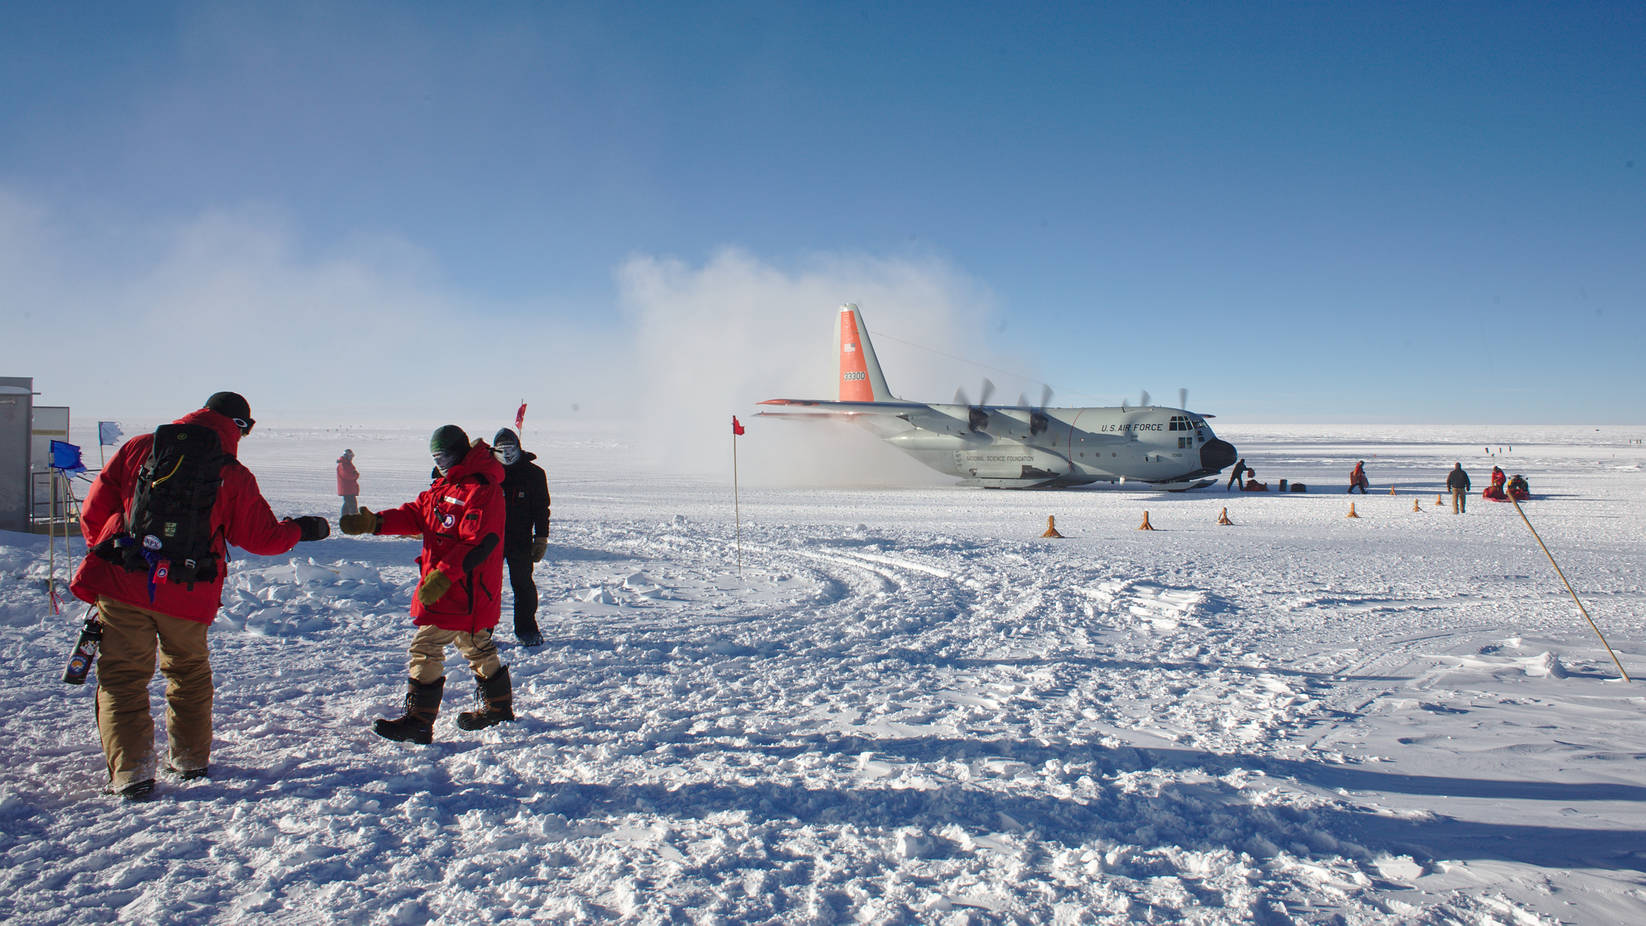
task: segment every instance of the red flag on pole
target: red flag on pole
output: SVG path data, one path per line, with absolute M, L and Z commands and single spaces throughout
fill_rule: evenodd
M 745 428 L 738 420 L 735 414 L 732 418 L 732 432 L 735 436 L 739 436 L 745 434 Z
M 515 418 L 515 427 L 517 431 L 522 428 L 524 416 L 527 408 L 527 404 L 523 399 L 517 410 Z

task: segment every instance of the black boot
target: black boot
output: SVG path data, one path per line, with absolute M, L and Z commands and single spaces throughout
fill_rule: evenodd
M 476 710 L 461 712 L 457 719 L 458 726 L 465 730 L 478 730 L 503 722 L 516 720 L 512 708 L 512 687 L 507 666 L 502 666 L 492 677 L 484 679 L 476 677 Z
M 148 801 L 153 797 L 155 786 L 154 778 L 133 782 L 115 792 L 127 803 L 134 803 Z
M 421 683 L 413 679 L 409 680 L 405 704 L 405 715 L 397 719 L 377 719 L 374 728 L 378 735 L 390 740 L 428 744 L 432 742 L 432 730 L 439 711 L 445 678 L 442 677 L 430 683 Z

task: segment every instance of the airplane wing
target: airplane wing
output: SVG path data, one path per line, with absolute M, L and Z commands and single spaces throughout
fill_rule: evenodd
M 770 412 L 762 411 L 760 415 L 778 417 L 807 417 L 831 415 L 873 414 L 878 415 L 905 415 L 912 411 L 930 409 L 929 404 L 898 401 L 846 401 L 778 398 L 763 401 L 756 404 L 778 406 L 796 409 L 805 409 L 800 411 Z

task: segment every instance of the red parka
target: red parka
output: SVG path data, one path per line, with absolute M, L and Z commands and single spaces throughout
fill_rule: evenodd
M 349 457 L 343 456 L 337 459 L 337 496 L 357 496 L 359 492 L 359 473 Z
M 420 581 L 437 568 L 452 582 L 450 590 L 433 604 L 425 607 L 414 596 L 410 612 L 416 625 L 432 625 L 442 629 L 472 633 L 495 627 L 499 619 L 506 509 L 501 487 L 505 471 L 485 442 L 477 441 L 458 464 L 452 467 L 416 499 L 401 506 L 380 512 L 382 522 L 378 533 L 388 535 L 423 535 L 423 549 L 418 558 Z M 465 559 L 484 544 L 488 536 L 496 536 L 491 548 L 482 561 L 465 570 Z
M 224 541 L 258 555 L 278 555 L 294 548 L 302 534 L 296 522 L 276 520 L 251 471 L 233 458 L 222 469 L 222 483 L 212 512 L 213 550 L 223 567 L 215 579 L 188 584 L 161 580 L 156 586 L 154 599 L 150 601 L 147 572 L 132 571 L 88 553 L 73 578 L 70 591 L 81 600 L 93 603 L 99 595 L 176 617 L 210 625 L 221 605 L 221 590 L 228 563 Z M 121 530 L 136 486 L 138 472 L 150 454 L 153 434 L 145 434 L 127 441 L 109 461 L 93 483 L 81 508 L 81 529 L 89 550 Z M 230 418 L 204 408 L 178 419 L 177 424 L 199 424 L 216 430 L 224 452 L 234 457 L 241 434 Z

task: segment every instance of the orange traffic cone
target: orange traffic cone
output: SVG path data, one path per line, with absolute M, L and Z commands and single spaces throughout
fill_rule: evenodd
M 1046 530 L 1041 536 L 1044 538 L 1063 538 L 1064 535 L 1058 532 L 1055 526 L 1055 516 L 1048 516 L 1048 525 Z
M 1346 518 L 1359 518 L 1360 516 L 1356 513 L 1354 504 L 1355 503 L 1351 502 L 1351 506 Z
M 1391 486 L 1389 491 L 1389 495 L 1394 496 L 1396 495 L 1395 487 Z
M 1220 525 L 1232 525 L 1233 523 L 1229 518 L 1227 514 L 1227 508 L 1223 507 L 1219 517 L 1216 523 Z
M 1422 510 L 1418 500 L 1414 498 L 1412 511 L 1417 512 L 1421 512 Z
M 1148 512 L 1149 511 L 1145 510 L 1142 524 L 1140 525 L 1139 530 L 1155 530 L 1155 528 L 1150 524 Z
M 1437 494 L 1434 504 L 1437 507 L 1443 506 L 1443 496 Z

